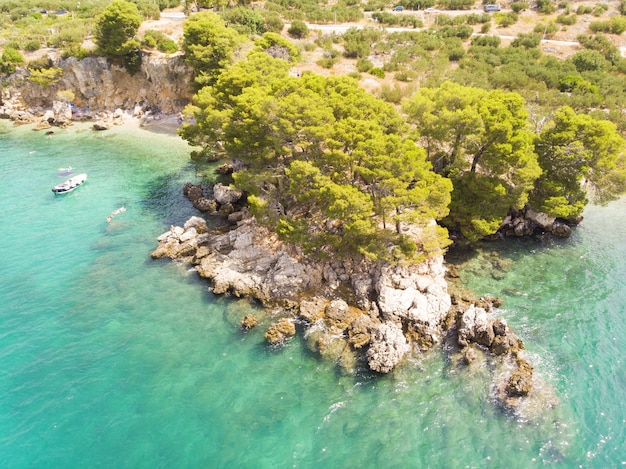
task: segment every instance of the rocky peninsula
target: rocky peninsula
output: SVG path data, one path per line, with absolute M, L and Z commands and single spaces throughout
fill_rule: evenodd
M 222 228 L 209 230 L 205 219 L 198 216 L 191 217 L 182 227 L 173 226 L 158 238 L 158 247 L 151 253 L 154 259 L 168 258 L 192 266 L 200 276 L 209 280 L 211 292 L 253 299 L 261 303 L 270 313 L 271 320 L 264 337 L 274 346 L 279 346 L 301 329 L 309 347 L 349 374 L 366 368 L 378 373 L 390 373 L 410 357 L 441 346 L 456 366 L 465 367 L 488 361 L 493 372 L 492 397 L 506 409 L 516 411 L 523 399 L 533 399 L 533 367 L 524 357 L 524 345 L 503 319 L 497 316 L 498 298 L 475 299 L 450 292 L 448 283 L 455 274 L 446 265 L 442 256 L 434 256 L 419 264 L 395 265 L 368 262 L 364 259 L 318 260 L 305 255 L 298 247 L 286 244 L 256 221 L 245 208 L 243 193 L 219 182 L 211 190 L 188 183 L 183 190 L 194 205 L 210 215 L 220 217 L 228 222 Z M 257 326 L 258 319 L 248 314 L 240 324 L 243 331 Z

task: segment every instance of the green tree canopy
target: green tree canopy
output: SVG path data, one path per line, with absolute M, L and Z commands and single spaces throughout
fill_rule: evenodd
M 97 19 L 93 31 L 95 42 L 99 50 L 103 55 L 113 58 L 126 56 L 138 47 L 139 43 L 134 38 L 142 21 L 142 18 L 135 4 L 124 0 L 115 0 L 111 2 Z
M 537 182 L 531 200 L 533 207 L 557 217 L 570 218 L 580 215 L 587 202 L 588 194 L 595 200 L 602 202 L 611 200 L 626 192 L 626 163 L 624 153 L 625 141 L 618 133 L 614 124 L 608 121 L 598 120 L 586 114 L 576 114 L 570 107 L 562 107 L 556 113 L 537 138 L 535 146 L 543 173 Z
M 204 11 L 194 15 L 185 21 L 184 27 L 183 46 L 187 63 L 195 70 L 195 80 L 199 87 L 213 84 L 223 69 L 233 61 L 233 53 L 243 39 L 235 30 L 226 26 L 223 19 L 218 15 L 209 11 Z
M 243 161 L 247 168 L 234 174 L 234 183 L 247 193 L 250 206 L 259 220 L 270 225 L 285 238 L 318 253 L 353 255 L 357 253 L 374 259 L 412 256 L 418 253 L 440 251 L 447 243 L 447 235 L 431 226 L 433 219 L 446 216 L 450 199 L 451 184 L 449 180 L 434 173 L 424 151 L 405 137 L 405 123 L 394 107 L 381 101 L 358 87 L 357 82 L 347 77 L 323 77 L 308 73 L 296 78 L 288 74 L 288 62 L 258 51 L 224 72 L 213 85 L 200 91 L 190 112 L 195 113 L 197 125 L 185 127 L 182 134 L 192 142 L 211 146 L 211 150 Z M 418 233 L 405 231 L 409 226 L 418 227 Z
M 407 114 L 437 171 L 452 178 L 454 186 L 448 224 L 459 229 L 469 239 L 478 239 L 496 232 L 502 220 L 510 209 L 521 209 L 527 203 L 529 193 L 541 172 L 533 146 L 533 136 L 528 127 L 528 117 L 523 98 L 517 94 L 498 90 L 488 91 L 445 82 L 438 88 L 423 88 L 404 104 L 404 109 Z

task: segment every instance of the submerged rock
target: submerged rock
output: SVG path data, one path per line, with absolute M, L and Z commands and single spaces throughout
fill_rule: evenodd
M 240 326 L 242 330 L 247 331 L 251 329 L 257 325 L 258 324 L 258 320 L 256 316 L 251 314 L 247 314 L 241 321 Z

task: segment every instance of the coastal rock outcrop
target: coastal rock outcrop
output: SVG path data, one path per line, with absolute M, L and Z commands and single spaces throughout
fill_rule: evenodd
M 367 352 L 367 356 L 369 367 L 373 370 L 383 373 L 387 373 L 393 369 L 404 357 L 410 351 L 410 347 L 399 325 L 392 322 L 384 323 L 377 327 L 372 335 L 369 348 Z
M 159 244 L 152 254 L 153 259 L 167 257 L 192 264 L 200 276 L 211 280 L 211 290 L 216 294 L 228 293 L 237 297 L 254 298 L 267 307 L 282 308 L 301 319 L 306 328 L 313 331 L 309 341 L 315 350 L 328 357 L 332 356 L 345 362 L 354 362 L 347 354 L 372 349 L 370 362 L 373 370 L 388 372 L 413 348 L 408 339 L 429 337 L 425 340 L 411 342 L 416 348 L 425 349 L 437 343 L 441 337 L 441 322 L 450 304 L 444 276 L 445 270 L 442 259 L 431 259 L 417 266 L 394 268 L 349 260 L 318 261 L 302 255 L 297 248 L 282 244 L 275 234 L 260 226 L 249 214 L 227 231 L 207 231 L 203 218 L 193 217 L 182 227 L 173 226 L 158 238 Z M 412 335 L 404 336 L 403 326 L 412 331 Z M 197 186 L 185 186 L 188 193 L 196 190 Z M 380 329 L 383 324 L 394 325 Z
M 191 201 L 195 208 L 203 212 L 207 212 L 211 215 L 220 216 L 227 219 L 230 223 L 235 223 L 242 220 L 245 215 L 240 212 L 243 208 L 243 193 L 235 188 L 219 183 L 214 185 L 211 197 L 211 191 L 207 190 L 200 185 L 195 185 L 189 182 L 184 184 L 183 189 L 183 194 Z
M 282 343 L 286 340 L 295 335 L 296 331 L 295 326 L 292 319 L 286 318 L 281 318 L 276 322 L 271 325 L 265 333 L 265 337 L 268 342 L 273 345 L 277 345 Z
M 469 299 L 457 294 L 450 295 L 446 268 L 442 256 L 430 258 L 420 264 L 395 266 L 352 259 L 319 260 L 303 254 L 297 247 L 282 243 L 276 234 L 263 227 L 242 206 L 240 219 L 218 229 L 209 230 L 203 217 L 192 217 L 181 227 L 173 226 L 158 238 L 159 244 L 152 254 L 155 259 L 166 257 L 192 265 L 199 275 L 209 280 L 211 292 L 256 300 L 268 309 L 272 309 L 273 323 L 266 329 L 265 338 L 270 344 L 281 344 L 296 332 L 296 322 L 304 329 L 305 343 L 322 357 L 335 363 L 346 372 L 353 373 L 360 363 L 379 373 L 389 373 L 410 354 L 423 352 L 441 343 L 460 366 L 471 367 L 474 362 L 493 362 L 509 373 L 494 387 L 494 399 L 507 408 L 516 409 L 520 402 L 533 392 L 533 368 L 523 356 L 524 345 L 504 319 L 498 317 L 496 309 L 502 302 L 496 298 Z M 239 204 L 244 195 L 221 185 L 210 190 L 188 183 L 183 190 L 192 201 L 211 196 L 217 206 Z M 245 331 L 257 324 L 256 319 L 247 317 L 241 320 L 240 327 Z M 505 261 L 496 256 L 493 260 L 496 266 Z M 452 278 L 460 276 L 452 270 Z
M 512 236 L 521 237 L 530 236 L 537 232 L 545 232 L 550 233 L 558 237 L 569 237 L 571 234 L 571 228 L 568 223 L 578 223 L 582 220 L 570 220 L 572 221 L 561 220 L 541 212 L 536 211 L 528 206 L 523 209 L 518 211 L 512 211 L 502 222 L 499 228 L 498 232 L 506 236 Z

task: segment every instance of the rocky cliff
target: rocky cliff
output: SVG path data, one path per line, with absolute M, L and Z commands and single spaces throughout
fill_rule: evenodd
M 123 67 L 112 63 L 103 57 L 89 57 L 79 61 L 73 57 L 65 59 L 59 58 L 53 59 L 53 66 L 63 69 L 61 78 L 55 83 L 45 86 L 41 86 L 28 80 L 29 74 L 28 69 L 21 69 L 7 79 L 8 85 L 3 92 L 2 107 L 2 115 L 18 121 L 27 119 L 27 114 L 41 116 L 48 110 L 52 109 L 59 100 L 59 92 L 70 92 L 73 108 L 74 118 L 93 117 L 100 112 L 112 112 L 118 108 L 140 114 L 144 112 L 170 114 L 178 113 L 190 100 L 192 95 L 191 86 L 192 72 L 181 55 L 169 57 L 144 55 L 140 69 L 132 75 Z

